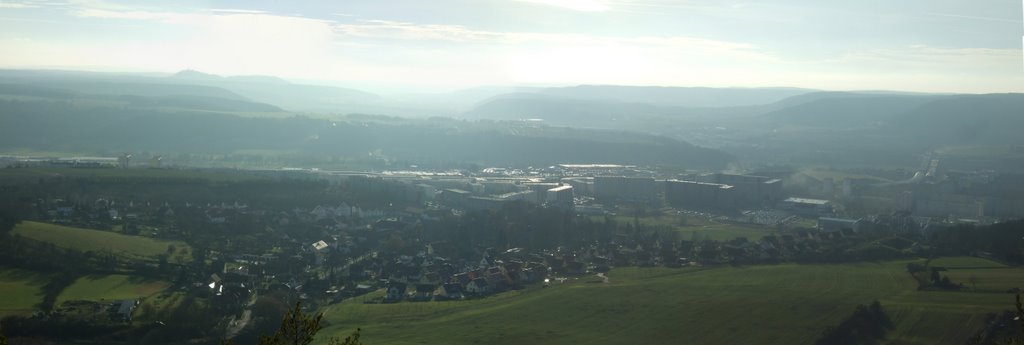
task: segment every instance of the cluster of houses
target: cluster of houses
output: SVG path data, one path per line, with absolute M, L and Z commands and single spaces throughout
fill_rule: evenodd
M 775 262 L 828 252 L 838 243 L 857 237 L 859 232 L 883 229 L 897 234 L 922 231 L 928 222 L 908 215 L 897 214 L 856 219 L 821 218 L 818 229 L 807 229 L 755 239 L 740 238 L 724 241 L 695 238 L 683 240 L 654 236 L 635 237 L 620 235 L 608 243 L 589 245 L 583 248 L 563 248 L 553 251 L 516 248 L 498 252 L 491 250 L 479 253 L 478 259 L 459 257 L 450 250 L 441 250 L 441 244 L 425 244 L 417 255 L 380 254 L 388 235 L 422 221 L 437 220 L 444 212 L 458 213 L 446 207 L 384 211 L 357 207 L 345 203 L 284 210 L 265 210 L 238 203 L 170 205 L 100 199 L 90 203 L 78 204 L 59 200 L 41 201 L 38 205 L 50 218 L 111 224 L 133 223 L 174 230 L 176 217 L 195 217 L 213 226 L 236 222 L 246 217 L 248 223 L 260 227 L 270 225 L 282 230 L 264 235 L 258 248 L 238 249 L 230 253 L 210 252 L 213 265 L 202 276 L 192 277 L 192 288 L 208 291 L 218 304 L 241 309 L 254 295 L 273 290 L 288 291 L 301 298 L 337 300 L 384 289 L 383 302 L 454 300 L 481 297 L 562 276 L 608 272 L 614 266 L 658 266 L 677 267 L 704 264 Z M 764 217 L 775 222 L 780 217 L 772 214 Z
M 486 255 L 477 265 L 470 265 L 456 272 L 453 265 L 447 260 L 431 256 L 399 257 L 384 268 L 381 273 L 388 277 L 384 282 L 386 292 L 383 302 L 392 303 L 401 301 L 460 300 L 465 298 L 478 297 L 521 287 L 524 284 L 536 283 L 547 277 L 551 269 L 547 262 L 536 260 L 522 260 L 525 256 L 515 256 L 517 249 L 501 254 L 502 260 Z
M 59 315 L 65 317 L 72 317 L 79 320 L 87 320 L 95 322 L 104 323 L 110 322 L 117 323 L 126 323 L 130 324 L 133 320 L 133 313 L 140 304 L 140 300 L 136 299 L 127 299 L 123 300 L 105 301 L 101 302 L 84 300 L 72 300 L 63 302 L 54 312 L 53 315 Z
M 552 277 L 608 272 L 614 266 L 656 266 L 679 267 L 696 265 L 777 262 L 823 255 L 846 243 L 856 242 L 860 232 L 883 228 L 890 232 L 919 231 L 922 226 L 895 214 L 855 220 L 822 219 L 818 229 L 805 229 L 754 239 L 742 237 L 724 241 L 695 238 L 681 240 L 655 236 L 630 237 L 622 234 L 608 244 L 594 244 L 581 248 L 562 248 L 556 251 L 515 248 L 496 253 L 492 250 L 482 252 L 479 261 L 457 257 L 441 243 L 426 244 L 416 255 L 383 254 L 377 251 L 387 230 L 405 223 L 392 218 L 383 218 L 320 240 L 306 242 L 285 236 L 298 250 L 290 250 L 279 254 L 237 255 L 213 279 L 217 295 L 232 296 L 231 300 L 244 301 L 251 292 L 275 286 L 308 297 L 338 301 L 381 289 L 386 291 L 381 302 L 458 300 L 485 296 L 539 282 Z M 355 259 L 342 264 L 327 262 L 332 253 Z M 344 271 L 340 279 L 326 279 L 325 273 Z M 284 268 L 307 267 L 297 271 Z

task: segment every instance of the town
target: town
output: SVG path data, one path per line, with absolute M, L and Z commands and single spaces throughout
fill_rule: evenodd
M 174 339 L 253 337 L 259 332 L 272 332 L 276 325 L 265 321 L 269 306 L 301 301 L 310 312 L 345 301 L 373 304 L 458 302 L 529 288 L 546 288 L 579 279 L 607 281 L 607 273 L 622 267 L 705 267 L 789 262 L 830 263 L 921 257 L 938 254 L 936 234 L 963 226 L 983 226 L 1020 216 L 1022 202 L 1008 186 L 1021 186 L 1018 175 L 946 172 L 932 160 L 923 171 L 892 171 L 877 175 L 833 172 L 831 177 L 815 179 L 816 172 L 765 171 L 746 174 L 662 171 L 655 167 L 608 164 L 563 164 L 542 168 L 484 168 L 479 170 L 344 172 L 313 169 L 241 170 L 178 168 L 128 163 L 127 159 L 34 160 L 8 156 L 4 170 L 6 208 L 20 216 L 3 253 L 4 264 L 65 272 L 67 279 L 53 285 L 42 306 L 20 321 L 16 335 L 32 335 L 50 325 L 81 325 L 67 328 L 70 339 L 106 331 L 140 332 L 157 326 Z M 80 277 L 101 274 L 128 275 L 169 282 L 153 295 L 110 301 L 55 299 Z M 155 252 L 128 255 L 115 247 L 57 248 L 42 243 L 49 232 L 84 231 L 157 241 Z M 175 299 L 204 307 L 170 313 L 164 304 Z M 984 253 L 995 260 L 1006 260 L 1002 253 Z M 68 256 L 80 258 L 73 263 L 61 262 Z

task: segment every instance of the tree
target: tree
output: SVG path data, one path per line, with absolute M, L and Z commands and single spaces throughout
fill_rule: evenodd
M 967 279 L 972 285 L 972 289 L 976 289 L 976 284 L 978 283 L 979 279 L 976 275 L 972 275 Z
M 271 336 L 261 335 L 257 344 L 260 345 L 308 345 L 313 341 L 316 334 L 322 328 L 321 321 L 323 317 L 323 313 L 313 314 L 307 314 L 302 312 L 301 307 L 301 302 L 297 302 L 294 307 L 285 314 L 280 326 L 278 330 Z M 344 339 L 331 338 L 328 345 L 364 345 L 360 340 L 360 335 L 361 329 L 357 328 L 356 331 Z M 235 345 L 232 340 L 222 340 L 219 345 Z M 8 345 L 5 343 L 0 343 L 0 345 Z
M 307 315 L 301 311 L 301 302 L 297 302 L 292 310 L 285 314 L 284 318 L 277 332 L 270 336 L 261 335 L 258 345 L 309 345 L 314 339 L 314 335 L 322 328 L 321 323 L 323 314 Z
M 246 337 L 241 341 L 250 343 L 259 340 L 258 334 L 270 334 L 277 331 L 283 322 L 285 316 L 290 310 L 289 304 L 283 301 L 288 297 L 278 293 L 272 292 L 258 297 L 252 307 L 252 321 L 253 333 Z
M 329 345 L 364 345 L 360 340 L 360 335 L 361 329 L 357 328 L 355 332 L 354 332 L 349 336 L 342 340 L 340 340 L 337 338 L 331 338 Z
M 1016 306 L 1017 319 L 1020 323 L 1022 333 L 1024 333 L 1024 306 L 1022 306 L 1021 297 L 1020 293 L 1016 293 L 1016 299 L 1015 308 Z

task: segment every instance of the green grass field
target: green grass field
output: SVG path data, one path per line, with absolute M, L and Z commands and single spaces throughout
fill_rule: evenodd
M 666 226 L 670 227 L 679 234 L 679 238 L 689 240 L 695 231 L 700 239 L 704 239 L 706 235 L 708 239 L 721 241 L 733 239 L 737 237 L 745 237 L 749 240 L 758 240 L 766 235 L 778 234 L 772 227 L 750 224 L 735 224 L 719 222 L 696 216 L 665 215 L 661 216 L 655 216 L 639 217 L 639 224 L 653 226 Z M 633 217 L 622 215 L 611 217 L 619 224 L 634 223 Z M 592 216 L 591 219 L 596 222 L 603 222 L 604 216 Z
M 35 240 L 52 243 L 57 246 L 77 249 L 83 251 L 109 251 L 117 255 L 132 259 L 155 259 L 158 255 L 167 253 L 168 245 L 174 245 L 177 249 L 177 253 L 186 253 L 182 256 L 186 262 L 192 258 L 188 253 L 191 249 L 186 243 L 179 241 L 172 241 L 160 240 L 146 237 L 125 235 L 112 232 L 70 227 L 30 221 L 23 221 L 16 226 L 13 233 Z
M 178 291 L 174 292 L 168 292 L 156 294 L 143 299 L 138 309 L 133 316 L 135 320 L 142 322 L 152 322 L 167 319 L 172 312 L 182 306 L 188 299 L 185 292 Z M 199 303 L 194 300 L 191 303 Z
M 695 232 L 699 239 L 704 239 L 706 235 L 708 239 L 720 241 L 725 241 L 740 237 L 745 237 L 749 240 L 758 240 L 765 236 L 770 235 L 777 234 L 777 231 L 768 227 L 753 225 L 727 224 L 713 224 L 709 225 L 678 227 L 675 229 L 680 234 L 680 238 L 690 240 Z
M 955 147 L 947 147 L 941 148 L 936 152 L 944 156 L 955 157 L 978 158 L 1000 159 L 1015 158 L 1019 158 L 1024 157 L 1024 149 L 1018 146 L 957 146 Z
M 166 282 L 157 280 L 151 280 L 125 275 L 103 275 L 101 276 L 88 276 L 80 278 L 61 292 L 57 299 L 58 304 L 71 300 L 84 300 L 97 301 L 141 298 L 153 295 L 166 289 L 170 284 Z
M 329 325 L 318 338 L 318 343 L 325 343 L 329 336 L 343 337 L 360 326 L 364 342 L 372 344 L 678 344 L 810 344 L 827 328 L 838 324 L 853 311 L 856 305 L 879 300 L 896 325 L 885 342 L 895 344 L 962 344 L 982 325 L 985 313 L 1012 308 L 1013 296 L 1008 294 L 916 290 L 917 284 L 905 271 L 906 261 L 837 265 L 771 265 L 761 266 L 671 269 L 663 268 L 625 268 L 612 270 L 609 283 L 592 283 L 590 277 L 547 288 L 534 287 L 474 301 L 454 302 L 404 303 L 386 305 L 362 304 L 362 297 L 323 308 Z
M 948 269 L 940 274 L 947 276 L 956 284 L 962 284 L 963 288 L 975 292 L 1004 293 L 1015 288 L 1024 288 L 1024 268 L 1010 267 L 1000 263 L 981 258 L 971 257 L 956 257 L 954 258 L 941 258 L 930 261 L 930 265 L 934 267 L 943 267 Z
M 60 168 L 33 167 L 29 168 L 18 168 L 0 169 L 0 184 L 10 184 L 23 183 L 27 181 L 33 181 L 41 177 L 55 177 L 60 176 L 64 177 L 87 178 L 148 179 L 199 179 L 213 181 L 245 181 L 264 180 L 268 178 L 233 170 L 187 169 L 151 169 L 83 168 Z M 71 157 L 75 155 L 60 155 L 55 157 Z
M 1014 268 L 995 268 L 993 269 L 951 269 L 942 273 L 950 278 L 954 283 L 961 284 L 966 288 L 982 292 L 1004 293 L 1014 288 L 1020 288 L 1024 289 L 1024 282 L 1021 281 L 1024 276 L 1024 269 Z M 974 281 L 972 284 L 972 277 Z
M 43 296 L 41 288 L 50 281 L 50 277 L 47 275 L 25 270 L 0 267 L 0 317 L 15 315 L 27 315 L 36 309 L 36 305 L 42 302 Z
M 977 268 L 1006 268 L 1006 265 L 993 261 L 982 258 L 974 257 L 946 257 L 942 258 L 937 258 L 930 261 L 929 266 L 944 267 L 948 269 Z

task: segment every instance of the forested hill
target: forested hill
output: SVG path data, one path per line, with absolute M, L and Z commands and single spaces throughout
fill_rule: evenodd
M 378 121 L 373 117 L 352 117 L 337 121 L 299 117 L 277 118 L 255 118 L 207 112 L 162 110 L 150 108 L 83 106 L 71 102 L 3 100 L 0 104 L 0 149 L 108 154 L 145 151 L 161 153 L 209 153 L 228 154 L 240 151 L 270 150 L 308 155 L 339 157 L 376 157 L 414 162 L 470 162 L 500 164 L 550 164 L 568 162 L 593 162 L 668 165 L 702 168 L 722 168 L 731 160 L 730 156 L 720 151 L 698 147 L 668 138 L 630 133 L 547 127 L 520 122 L 483 122 L 444 120 L 402 120 Z

